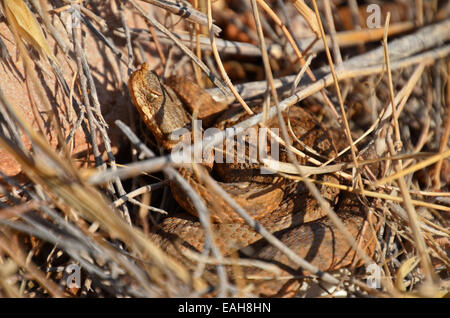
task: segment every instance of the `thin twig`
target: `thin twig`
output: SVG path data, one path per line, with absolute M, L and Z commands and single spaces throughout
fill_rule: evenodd
M 100 172 L 91 176 L 88 180 L 90 184 L 102 184 L 117 177 L 122 178 L 127 178 L 135 176 L 145 172 L 154 172 L 159 171 L 168 166 L 176 166 L 176 163 L 172 161 L 172 156 L 182 156 L 181 152 L 150 159 L 139 162 L 128 164 L 123 168 L 116 171 L 108 171 Z M 431 64 L 436 60 L 444 57 L 450 54 L 450 44 L 441 48 L 429 51 L 419 55 L 392 63 L 391 68 L 392 70 L 420 63 L 424 63 L 424 65 Z M 302 86 L 302 90 L 280 102 L 280 110 L 283 111 L 326 86 L 333 84 L 333 79 L 330 73 L 317 82 L 306 86 Z M 343 70 L 337 72 L 338 81 L 358 76 L 363 76 L 383 72 L 383 65 L 369 67 Z M 263 120 L 263 114 L 259 113 L 231 127 L 230 132 L 227 136 L 231 138 L 237 132 L 252 126 L 257 125 Z M 223 141 L 226 136 L 223 130 L 204 139 L 202 148 L 211 147 Z M 276 107 L 271 107 L 268 112 L 268 118 L 273 118 L 277 113 Z
M 230 78 L 226 72 L 222 63 L 218 52 L 215 43 L 215 38 L 214 33 L 212 27 L 212 17 L 211 0 L 207 0 L 207 7 L 208 27 L 210 35 L 210 39 L 212 51 L 216 62 L 219 68 L 219 70 L 226 84 L 235 97 L 237 101 L 241 104 L 247 113 L 251 115 L 253 114 L 253 112 L 239 94 L 231 82 Z
M 194 191 L 190 185 L 175 169 L 168 167 L 162 169 L 169 179 L 177 183 L 191 200 L 198 214 L 200 222 L 205 230 L 205 244 L 204 249 L 206 250 L 211 249 L 213 256 L 220 262 L 217 266 L 220 283 L 218 295 L 224 297 L 227 293 L 227 289 L 228 285 L 226 272 L 221 262 L 223 258 L 215 243 L 210 220 L 209 212 L 203 201 L 196 191 Z M 118 126 L 126 135 L 135 146 L 139 147 L 144 154 L 149 157 L 155 157 L 154 153 L 140 141 L 136 135 L 124 124 L 119 119 L 115 122 Z
M 152 19 L 134 0 L 130 0 L 130 2 L 143 17 L 152 25 L 157 29 L 163 33 L 168 37 L 188 56 L 197 64 L 208 77 L 223 93 L 223 94 L 227 95 L 227 91 L 226 86 L 221 80 L 214 76 L 206 65 L 202 61 L 198 59 L 196 55 L 180 41 L 166 28 L 155 19 Z

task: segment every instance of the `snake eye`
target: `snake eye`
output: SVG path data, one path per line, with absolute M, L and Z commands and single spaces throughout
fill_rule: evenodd
M 251 185 L 251 183 L 249 182 L 239 182 L 241 183 L 236 183 L 236 185 L 235 186 L 241 189 L 248 189 Z
M 150 93 L 149 96 L 150 94 L 150 100 L 153 101 L 157 98 L 161 96 L 162 96 L 162 94 L 155 90 L 150 88 L 148 88 L 148 89 Z

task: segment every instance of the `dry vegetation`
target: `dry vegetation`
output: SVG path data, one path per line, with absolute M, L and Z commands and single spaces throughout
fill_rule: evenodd
M 384 174 L 376 180 L 363 168 L 369 164 L 353 156 L 347 157 L 359 168 L 340 171 L 341 175 L 355 181 L 344 189 L 359 194 L 368 214 L 377 216 L 376 233 L 377 244 L 372 260 L 382 270 L 381 286 L 377 290 L 367 285 L 366 267 L 344 269 L 322 276 L 323 283 L 311 273 L 301 277 L 302 289 L 293 295 L 367 297 L 448 297 L 450 182 L 449 140 L 450 130 L 450 5 L 448 1 L 391 0 L 255 1 L 172 1 L 186 4 L 180 17 L 180 7 L 160 7 L 157 0 L 84 0 L 1 0 L 0 65 L 0 297 L 133 297 L 256 296 L 258 292 L 251 280 L 233 278 L 240 273 L 237 265 L 225 276 L 214 252 L 206 259 L 194 254 L 200 265 L 192 270 L 165 253 L 149 236 L 161 214 L 181 209 L 172 198 L 167 179 L 171 165 L 164 156 L 156 157 L 139 143 L 138 137 L 156 153 L 159 149 L 140 120 L 129 98 L 127 80 L 138 65 L 146 61 L 161 76 L 176 74 L 193 78 L 217 100 L 235 100 L 245 108 L 263 103 L 265 91 L 276 104 L 268 115 L 276 116 L 276 107 L 285 110 L 297 102 L 310 111 L 325 124 L 359 145 L 375 143 Z M 81 267 L 81 288 L 66 286 L 68 274 L 65 270 L 71 263 Z M 367 21 L 376 22 L 365 9 L 370 4 L 377 4 L 381 15 L 380 28 L 368 28 Z M 220 279 L 209 279 L 212 272 L 204 262 L 216 264 Z M 291 176 L 301 174 L 302 170 L 289 165 Z M 255 113 L 253 124 L 260 122 L 264 117 Z M 303 260 L 293 257 L 292 261 L 300 266 Z M 262 264 L 249 262 L 244 266 L 257 266 Z

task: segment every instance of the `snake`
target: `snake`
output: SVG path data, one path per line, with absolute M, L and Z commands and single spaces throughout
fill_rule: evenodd
M 261 174 L 259 162 L 232 163 L 214 162 L 200 167 L 213 176 L 230 197 L 249 213 L 258 224 L 264 227 L 298 255 L 323 271 L 336 270 L 345 267 L 362 265 L 362 260 L 358 260 L 354 250 L 302 182 L 274 174 Z M 193 81 L 172 77 L 165 82 L 145 63 L 130 75 L 128 83 L 131 99 L 145 124 L 160 146 L 169 153 L 179 141 L 173 138 L 173 133 L 182 129 L 192 129 L 192 116 L 213 127 L 223 130 L 250 117 L 239 106 L 233 107 L 217 102 Z M 184 165 L 178 168 L 179 172 L 202 199 L 210 214 L 214 242 L 224 256 L 236 255 L 238 251 L 247 257 L 275 264 L 286 274 L 294 275 L 300 270 L 285 254 L 269 244 L 228 205 L 225 200 L 205 185 L 193 167 Z M 174 182 L 170 182 L 171 193 L 183 210 L 164 218 L 151 238 L 163 249 L 171 255 L 179 255 L 184 248 L 202 253 L 205 242 L 205 232 L 198 219 L 197 212 L 191 198 Z M 338 135 L 341 140 L 337 143 L 330 132 L 309 112 L 298 105 L 294 105 L 282 114 L 284 120 L 289 122 L 293 139 L 293 147 L 309 155 L 305 157 L 296 156 L 299 164 L 308 165 L 308 157 L 323 160 L 335 157 L 338 152 L 336 146 L 346 138 Z M 323 185 L 318 185 L 321 195 L 334 209 L 348 231 L 360 244 L 367 255 L 374 254 L 375 241 L 370 231 L 361 231 L 366 219 L 365 207 L 356 195 Z M 263 277 L 259 290 L 261 295 L 271 296 L 280 294 L 286 287 L 286 280 L 275 278 L 273 273 L 249 267 L 244 269 L 246 277 Z M 346 181 L 332 174 L 324 174 L 315 177 L 325 182 L 338 184 Z M 279 155 L 281 163 L 288 161 L 287 149 L 281 145 Z M 268 128 L 279 128 L 279 122 L 276 118 L 268 120 L 265 124 Z M 187 263 L 186 258 L 178 258 Z M 291 284 L 295 279 L 288 280 Z

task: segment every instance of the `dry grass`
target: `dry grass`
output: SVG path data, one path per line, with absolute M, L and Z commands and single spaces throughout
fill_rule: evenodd
M 355 11 L 355 1 L 280 1 L 254 0 L 240 6 L 231 1 L 192 1 L 184 15 L 176 16 L 177 8 L 160 6 L 159 1 L 36 1 L 3 1 L 1 8 L 5 34 L 0 34 L 2 72 L 21 81 L 23 90 L 14 94 L 27 96 L 28 106 L 18 104 L 4 81 L 0 89 L 0 145 L 3 158 L 8 154 L 20 167 L 20 173 L 11 173 L 9 161 L 0 164 L 0 297 L 185 297 L 204 296 L 211 292 L 207 283 L 216 282 L 212 294 L 222 296 L 253 296 L 259 293 L 252 288 L 251 280 L 233 279 L 226 266 L 239 278 L 240 266 L 256 267 L 277 273 L 278 267 L 257 260 L 223 257 L 213 244 L 207 208 L 197 199 L 198 212 L 208 237 L 211 253 L 188 255 L 198 266 L 193 270 L 166 253 L 149 235 L 160 216 L 180 209 L 171 199 L 168 178 L 177 180 L 191 198 L 199 198 L 185 180 L 181 180 L 169 155 L 155 156 L 153 139 L 145 140 L 136 116 L 125 86 L 129 75 L 142 61 L 150 62 L 161 75 L 175 73 L 197 79 L 216 100 L 236 101 L 252 116 L 235 127 L 261 125 L 298 102 L 312 111 L 332 130 L 346 137 L 338 157 L 325 162 L 309 157 L 310 166 L 300 166 L 295 158 L 307 156 L 291 146 L 290 123 L 281 124 L 281 142 L 288 150 L 291 163 L 264 162 L 268 168 L 276 164 L 282 176 L 303 181 L 366 264 L 373 262 L 382 269 L 381 287 L 377 290 L 366 285 L 365 267 L 323 274 L 320 278 L 332 286 L 326 296 L 439 297 L 448 296 L 450 184 L 449 138 L 450 132 L 450 6 L 447 1 L 419 2 L 406 10 L 400 1 L 379 1 L 383 17 L 381 28 L 371 29 L 364 24 L 345 30 L 343 19 L 364 22 L 363 11 Z M 319 194 L 314 174 L 333 173 L 348 181 L 349 185 L 326 184 L 359 195 L 369 214 L 377 216 L 379 224 L 368 224 L 365 230 L 373 231 L 377 241 L 375 255 L 367 255 L 345 228 L 339 217 Z M 270 233 L 262 231 L 262 235 L 296 264 L 312 273 L 303 282 L 312 285 L 317 269 L 294 253 Z M 81 288 L 66 286 L 68 274 L 64 271 L 71 263 L 81 267 Z M 108 111 L 107 95 L 121 96 L 127 119 Z M 204 175 L 205 183 L 226 201 L 231 200 L 212 178 Z M 363 161 L 359 156 L 371 145 L 376 145 L 377 159 Z M 228 202 L 251 226 L 255 223 L 238 204 Z M 216 266 L 218 279 L 210 279 L 206 264 Z M 376 178 L 370 167 L 375 163 L 381 164 L 383 173 Z M 254 114 L 251 105 L 267 105 L 262 113 Z M 307 288 L 298 293 L 311 296 Z M 339 157 L 345 157 L 349 162 L 339 163 Z M 93 65 L 94 52 L 100 56 Z

